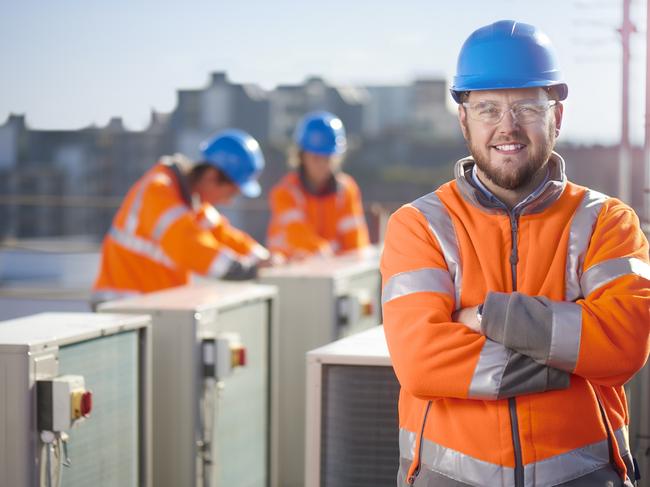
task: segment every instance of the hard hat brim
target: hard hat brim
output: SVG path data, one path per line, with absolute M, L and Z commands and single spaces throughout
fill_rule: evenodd
M 464 92 L 493 90 L 516 89 L 533 88 L 537 87 L 544 88 L 555 88 L 558 98 L 561 102 L 566 99 L 568 95 L 568 86 L 564 83 L 554 83 L 530 81 L 526 83 L 516 83 L 506 84 L 497 82 L 489 83 L 482 83 L 479 85 L 473 85 L 469 84 L 463 85 L 458 85 L 451 88 L 450 91 L 452 97 L 456 103 L 461 103 L 461 96 Z
M 254 198 L 258 197 L 261 193 L 261 188 L 260 184 L 256 181 L 252 180 L 238 186 L 241 192 L 245 197 Z

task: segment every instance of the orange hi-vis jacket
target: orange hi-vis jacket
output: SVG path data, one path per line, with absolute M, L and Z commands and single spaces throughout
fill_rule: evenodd
M 363 248 L 369 245 L 369 237 L 362 204 L 360 190 L 351 176 L 338 172 L 335 177 L 336 190 L 324 195 L 315 195 L 305 189 L 298 172 L 294 171 L 287 174 L 272 190 L 270 196 L 271 216 L 267 237 L 267 244 L 271 252 L 276 252 L 288 257 L 302 257 L 315 254 L 329 255 Z
M 268 255 L 268 251 L 246 233 L 233 227 L 213 206 L 206 203 L 193 205 L 187 184 L 174 158 L 166 157 L 143 175 L 128 192 L 103 243 L 100 270 L 94 285 L 93 301 L 99 302 L 158 290 L 186 284 L 193 273 L 219 278 L 225 276 L 236 266 L 251 267 Z
M 400 437 L 399 485 L 432 486 L 479 486 L 500 487 L 629 485 L 633 476 L 627 435 L 628 413 L 623 386 L 643 365 L 648 357 L 650 328 L 650 280 L 649 249 L 635 213 L 622 202 L 566 181 L 563 159 L 554 152 L 548 164 L 550 177 L 538 190 L 511 210 L 474 186 L 471 173 L 474 162 L 470 157 L 456 163 L 455 180 L 397 210 L 389 220 L 382 259 L 384 327 L 392 362 L 401 386 L 399 405 Z M 451 319 L 453 311 L 483 304 L 480 334 Z

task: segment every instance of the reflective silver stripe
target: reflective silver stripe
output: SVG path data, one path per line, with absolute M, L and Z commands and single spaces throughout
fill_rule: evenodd
M 258 243 L 256 243 L 252 248 L 248 255 L 258 260 L 266 260 L 270 258 L 270 253 L 268 249 Z
M 483 461 L 449 448 L 446 448 L 431 441 L 424 440 L 422 447 L 421 461 L 424 463 L 423 468 L 429 468 L 434 471 L 465 483 L 478 486 L 510 487 L 514 486 L 514 469 Z
M 629 434 L 627 426 L 624 425 L 623 427 L 615 431 L 614 433 L 618 446 L 619 453 L 623 457 L 626 455 L 630 454 L 629 441 Z
M 185 205 L 177 205 L 166 210 L 158 219 L 155 225 L 152 234 L 152 239 L 155 241 L 159 241 L 170 226 L 180 218 L 190 212 Z
M 650 265 L 643 261 L 637 258 L 620 258 L 616 259 L 612 259 L 601 262 L 589 268 L 582 276 L 580 283 L 583 293 L 585 297 L 606 284 L 624 275 L 636 275 L 648 280 L 650 280 Z
M 497 399 L 506 366 L 513 351 L 498 343 L 486 338 L 477 363 L 468 392 L 468 397 L 474 399 L 494 400 Z
M 561 484 L 588 474 L 594 471 L 609 465 L 609 451 L 608 442 L 606 439 L 532 464 L 524 466 L 525 487 L 533 487 L 539 485 L 549 486 Z
M 134 234 L 138 225 L 138 217 L 143 200 L 145 191 L 151 182 L 156 179 L 159 179 L 167 183 L 169 182 L 169 178 L 166 175 L 158 173 L 152 173 L 142 179 L 139 186 L 126 218 L 125 231 L 130 234 Z
M 480 460 L 455 450 L 437 444 L 429 440 L 422 439 L 421 468 L 430 470 L 470 485 L 483 485 L 493 487 L 514 487 L 514 469 Z M 413 460 L 417 438 L 416 434 L 401 427 L 399 435 L 400 456 L 408 460 Z
M 298 209 L 292 209 L 284 212 L 279 215 L 278 219 L 281 225 L 285 225 L 297 221 L 304 220 L 304 215 L 302 211 Z
M 514 469 L 481 460 L 455 450 L 443 446 L 423 438 L 421 461 L 423 470 L 429 470 L 470 485 L 488 485 L 492 487 L 514 487 Z M 528 487 L 557 485 L 584 476 L 609 464 L 609 455 L 607 439 L 534 463 L 524 466 L 524 486 Z M 416 434 L 401 427 L 399 437 L 400 457 L 413 461 L 417 438 Z
M 409 431 L 403 428 L 400 428 L 399 435 L 399 442 L 400 456 L 409 460 L 413 460 L 415 456 L 415 448 L 417 440 L 417 436 L 415 432 Z
M 439 243 L 455 288 L 455 306 L 458 310 L 461 302 L 460 297 L 462 277 L 462 269 L 457 238 L 453 224 L 446 208 L 439 198 L 435 193 L 430 193 L 413 202 L 412 206 L 419 210 L 425 217 L 428 222 L 430 230 Z
M 171 269 L 176 267 L 172 260 L 165 254 L 161 247 L 153 242 L 131 234 L 122 231 L 115 227 L 111 227 L 108 233 L 113 240 L 121 246 L 130 251 L 137 254 L 148 258 Z
M 552 302 L 551 306 L 552 310 L 552 321 L 551 338 L 547 365 L 566 371 L 573 372 L 576 366 L 579 353 L 582 324 L 582 307 L 576 303 L 556 302 Z
M 454 298 L 454 286 L 447 270 L 432 268 L 426 268 L 394 274 L 388 281 L 384 287 L 382 293 L 382 305 L 399 297 L 419 292 L 434 292 L 447 294 Z
M 341 183 L 339 179 L 337 178 L 338 183 L 339 183 L 337 188 L 336 195 L 336 201 L 337 209 L 342 209 L 344 205 L 345 201 L 345 192 L 343 188 L 344 184 L 345 183 Z
M 571 302 L 583 296 L 580 285 L 580 281 L 583 271 L 584 259 L 593 231 L 594 226 L 603 205 L 608 198 L 606 195 L 592 190 L 587 190 L 581 202 L 573 216 L 571 224 L 567 251 L 567 255 L 565 281 L 565 300 Z
M 262 260 L 266 260 L 270 258 L 270 252 L 264 247 L 258 244 L 256 244 L 249 253 L 244 256 L 239 258 L 239 260 L 244 266 L 249 267 L 257 264 Z
M 345 233 L 349 231 L 354 230 L 362 226 L 363 220 L 361 216 L 352 215 L 347 217 L 343 218 L 338 222 L 337 229 L 339 233 Z
M 222 248 L 212 262 L 208 270 L 207 275 L 212 277 L 219 278 L 223 277 L 227 272 L 231 266 L 232 262 L 236 260 L 235 254 L 227 248 Z
M 203 208 L 203 214 L 201 219 L 198 224 L 203 228 L 211 230 L 218 226 L 221 222 L 223 218 L 216 208 L 211 206 L 207 206 Z
M 304 207 L 305 204 L 305 200 L 304 196 L 301 191 L 292 184 L 288 184 L 284 187 L 286 187 L 293 197 L 296 203 L 299 207 Z

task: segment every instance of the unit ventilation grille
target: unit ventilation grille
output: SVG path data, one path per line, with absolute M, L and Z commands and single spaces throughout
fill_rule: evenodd
M 395 487 L 399 457 L 397 408 L 399 385 L 391 366 L 368 366 L 328 365 L 324 364 L 322 381 L 321 470 L 321 487 Z

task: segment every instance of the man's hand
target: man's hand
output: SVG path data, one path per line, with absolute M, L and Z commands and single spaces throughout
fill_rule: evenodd
M 456 322 L 460 323 L 470 328 L 473 332 L 481 333 L 481 326 L 478 320 L 477 316 L 478 306 L 472 306 L 474 307 L 463 308 L 454 312 L 452 315 L 452 319 Z

